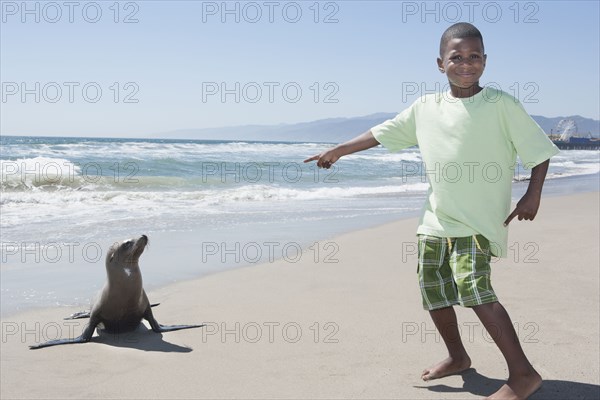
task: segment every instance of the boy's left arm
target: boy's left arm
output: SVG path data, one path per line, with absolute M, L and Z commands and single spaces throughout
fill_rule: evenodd
M 546 176 L 549 164 L 549 159 L 532 168 L 532 172 L 527 191 L 517 204 L 515 209 L 504 222 L 504 226 L 508 226 L 508 225 L 514 217 L 518 216 L 518 220 L 533 220 L 535 217 L 539 208 L 543 184 Z

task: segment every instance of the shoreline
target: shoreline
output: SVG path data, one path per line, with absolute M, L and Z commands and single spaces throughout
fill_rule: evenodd
M 405 212 L 393 219 L 377 216 L 369 221 L 363 216 L 356 221 L 343 219 L 339 221 L 332 220 L 331 223 L 342 223 L 335 226 L 329 224 L 324 233 L 321 228 L 310 231 L 305 227 L 298 233 L 290 229 L 279 234 L 277 240 L 269 240 L 259 234 L 255 234 L 246 226 L 242 236 L 252 236 L 252 240 L 228 241 L 228 232 L 233 232 L 239 237 L 240 227 L 226 228 L 211 235 L 210 239 L 204 238 L 200 232 L 155 232 L 150 235 L 151 245 L 142 256 L 140 263 L 148 290 L 159 289 L 183 281 L 199 279 L 212 275 L 241 268 L 257 267 L 265 263 L 270 264 L 283 258 L 293 259 L 299 251 L 312 253 L 313 256 L 322 256 L 335 253 L 335 249 L 328 242 L 341 235 L 379 227 L 392 223 L 418 217 L 419 210 Z M 53 288 L 48 286 L 37 292 L 39 296 L 46 296 L 45 304 L 40 304 L 35 294 L 32 303 L 11 303 L 11 299 L 5 299 L 7 291 L 19 292 L 20 287 L 2 285 L 4 298 L 0 317 L 8 318 L 30 310 L 72 307 L 90 307 L 93 298 L 103 285 L 105 277 L 104 260 L 103 256 L 92 264 L 79 260 L 85 271 L 71 262 L 63 265 L 48 265 L 52 268 L 43 268 L 39 265 L 27 265 L 23 268 L 37 268 L 36 272 L 29 272 L 29 280 L 34 273 L 34 279 L 42 279 L 44 284 L 49 285 L 56 270 L 62 271 L 61 280 L 70 282 L 71 287 L 78 288 L 52 300 Z M 549 179 L 545 182 L 542 198 L 542 206 L 545 198 L 557 197 L 578 193 L 592 193 L 600 191 L 600 174 L 583 175 Z M 181 263 L 175 276 L 164 271 L 163 265 L 167 265 L 171 262 L 162 249 L 177 249 Z M 527 188 L 528 181 L 513 182 L 513 203 L 517 201 Z M 28 277 L 19 268 L 5 264 L 2 271 L 3 275 L 17 272 L 17 281 L 22 282 Z M 106 240 L 101 247 L 102 251 L 106 251 L 110 243 Z M 234 254 L 226 252 L 238 246 Z M 257 252 L 262 254 L 262 258 L 256 259 Z M 393 200 L 397 202 L 403 201 L 400 197 Z M 259 236 L 266 240 L 255 239 Z M 55 305 L 47 304 L 54 301 Z
M 206 323 L 205 328 L 159 334 L 144 329 L 121 337 L 94 337 L 90 343 L 29 351 L 27 345 L 58 334 L 79 333 L 86 320 L 68 326 L 61 318 L 80 308 L 64 307 L 30 310 L 3 320 L 1 398 L 118 398 L 386 398 L 419 399 L 444 397 L 455 400 L 492 394 L 507 376 L 503 359 L 471 311 L 457 308 L 460 327 L 475 369 L 466 374 L 425 383 L 419 380 L 420 370 L 442 358 L 445 350 L 426 312 L 422 310 L 415 270 L 415 217 L 336 236 L 339 249 L 334 264 L 308 258 L 295 263 L 280 261 L 244 268 L 238 268 L 149 290 L 150 302 L 161 302 L 154 315 L 161 324 Z M 568 392 L 572 398 L 594 396 L 599 390 L 598 320 L 588 318 L 599 315 L 600 299 L 597 243 L 599 239 L 598 214 L 599 192 L 544 198 L 535 222 L 512 221 L 509 239 L 513 252 L 493 264 L 495 289 L 512 318 L 527 356 L 545 379 L 544 386 L 531 399 L 558 399 Z M 27 386 L 19 384 L 24 373 L 33 378 Z M 66 369 L 61 367 L 83 363 L 93 367 Z M 130 384 L 144 379 L 144 386 Z

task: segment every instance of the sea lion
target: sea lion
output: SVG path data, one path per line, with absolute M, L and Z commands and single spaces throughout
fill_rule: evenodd
M 119 333 L 128 332 L 136 329 L 144 318 L 149 322 L 154 332 L 166 332 L 184 329 L 201 327 L 204 325 L 182 325 L 164 326 L 159 324 L 153 316 L 152 309 L 156 304 L 151 305 L 143 288 L 141 272 L 139 266 L 138 261 L 148 242 L 148 238 L 145 234 L 139 238 L 126 240 L 120 243 L 115 243 L 108 251 L 105 262 L 107 275 L 107 280 L 90 312 L 81 312 L 73 314 L 65 319 L 91 318 L 88 324 L 84 329 L 83 333 L 76 338 L 52 340 L 41 344 L 30 346 L 30 349 L 37 349 L 56 345 L 89 342 L 96 327 L 108 333 Z

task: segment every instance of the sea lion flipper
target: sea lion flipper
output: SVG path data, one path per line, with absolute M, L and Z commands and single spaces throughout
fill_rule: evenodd
M 146 309 L 144 313 L 143 318 L 147 320 L 150 324 L 153 331 L 156 332 L 161 332 L 160 327 L 161 327 L 154 317 L 152 311 L 150 304 Z
M 90 318 L 91 312 L 92 311 L 79 311 L 81 312 L 74 313 L 69 316 L 64 318 L 64 320 L 79 319 Z
M 196 328 L 202 327 L 205 325 L 160 325 L 159 323 L 159 329 L 161 329 L 157 332 L 167 332 L 185 329 Z
M 84 343 L 88 340 L 84 340 L 82 336 L 80 336 L 75 338 L 69 339 L 59 339 L 53 340 L 43 343 L 36 345 L 30 345 L 29 348 L 32 349 L 38 349 L 52 346 L 65 344 Z
M 149 322 L 153 331 L 159 333 L 163 332 L 167 332 L 185 329 L 196 328 L 204 326 L 205 325 L 160 325 L 154 317 L 150 305 L 146 311 L 143 317 L 145 319 Z
M 59 339 L 53 340 L 43 343 L 36 345 L 30 345 L 29 348 L 32 349 L 38 349 L 57 345 L 68 344 L 85 343 L 90 341 L 94 331 L 96 327 L 100 321 L 95 318 L 90 320 L 90 322 L 85 328 L 81 335 L 75 338 L 65 339 Z

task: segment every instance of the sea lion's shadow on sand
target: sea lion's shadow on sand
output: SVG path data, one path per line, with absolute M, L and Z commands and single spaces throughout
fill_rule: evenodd
M 558 400 L 571 399 L 586 399 L 599 398 L 600 392 L 600 386 L 596 385 L 578 382 L 558 380 L 544 380 L 541 388 L 529 398 L 533 400 L 538 399 L 554 399 Z M 480 374 L 475 369 L 471 368 L 460 374 L 463 380 L 463 387 L 453 387 L 441 384 L 426 386 L 413 386 L 416 388 L 420 388 L 440 393 L 450 393 L 467 392 L 479 396 L 489 396 L 501 387 L 506 382 L 504 380 L 489 378 Z
M 182 346 L 167 342 L 163 340 L 163 334 L 154 332 L 141 323 L 136 330 L 125 333 L 115 334 L 97 330 L 98 335 L 93 337 L 89 342 L 98 343 L 115 347 L 126 348 L 130 348 L 144 351 L 159 352 L 188 353 L 194 350 L 190 347 Z

